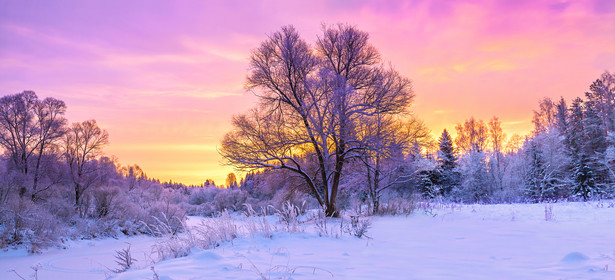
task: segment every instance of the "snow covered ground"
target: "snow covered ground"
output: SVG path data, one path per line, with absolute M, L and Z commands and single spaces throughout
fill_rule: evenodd
M 487 205 L 440 205 L 431 210 L 419 210 L 410 216 L 374 217 L 368 234 L 372 239 L 359 239 L 346 234 L 339 238 L 318 236 L 313 224 L 304 224 L 305 232 L 291 233 L 275 232 L 272 238 L 243 236 L 212 250 L 195 250 L 187 257 L 162 261 L 153 265 L 159 279 L 426 279 L 615 279 L 615 201 L 579 203 Z M 150 265 L 152 238 L 139 237 L 78 242 L 69 244 L 69 249 L 52 249 L 40 255 L 27 255 L 23 250 L 0 252 L 0 279 L 20 279 L 10 269 L 14 269 L 26 278 L 34 271 L 29 266 L 40 264 L 38 279 L 102 279 L 109 277 L 116 279 L 153 279 L 154 273 Z M 117 267 L 114 263 L 114 251 L 127 247 L 126 241 L 130 243 L 137 267 L 121 274 L 112 274 L 108 269 Z

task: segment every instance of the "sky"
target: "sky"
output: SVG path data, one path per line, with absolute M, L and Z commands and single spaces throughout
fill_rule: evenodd
M 232 167 L 223 165 L 217 149 L 224 134 L 231 129 L 231 118 L 254 107 L 258 99 L 244 88 L 250 53 L 271 34 L 286 25 L 294 25 L 308 43 L 314 43 L 323 24 L 349 23 L 370 34 L 370 42 L 379 50 L 382 57 L 404 76 L 411 79 L 416 96 L 411 109 L 438 137 L 443 129 L 454 130 L 454 125 L 472 117 L 488 120 L 497 115 L 507 135 L 528 133 L 531 129 L 532 112 L 543 97 L 572 99 L 584 95 L 591 83 L 605 71 L 615 72 L 615 0 L 516 0 L 488 1 L 484 0 L 338 1 L 15 1 L 0 0 L 0 96 L 33 89 L 40 98 L 54 97 L 65 101 L 68 107 L 67 117 L 71 123 L 94 118 L 110 135 L 110 143 L 105 149 L 105 154 L 116 156 L 123 165 L 139 164 L 150 177 L 188 184 L 200 184 L 209 178 L 222 185 Z

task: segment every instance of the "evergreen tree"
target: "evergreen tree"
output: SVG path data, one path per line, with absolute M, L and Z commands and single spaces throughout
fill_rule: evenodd
M 542 151 L 538 149 L 536 144 L 533 139 L 528 142 L 528 146 L 526 150 L 526 154 L 528 158 L 528 169 L 525 181 L 525 195 L 535 200 L 541 201 L 543 197 L 543 179 L 545 176 L 545 174 Z
M 463 193 L 457 195 L 458 197 L 475 202 L 487 200 L 492 193 L 488 171 L 486 154 L 482 152 L 471 152 L 465 156 L 464 160 L 465 162 L 460 170 L 463 178 L 462 186 L 459 190 Z
M 572 190 L 573 194 L 582 196 L 582 190 L 590 188 L 591 184 L 591 169 L 587 166 L 587 162 L 583 147 L 584 135 L 584 120 L 583 100 L 577 97 L 571 105 L 568 118 L 568 128 L 566 132 L 566 144 L 568 148 L 568 152 L 571 159 L 572 171 Z
M 594 81 L 590 87 L 590 91 L 585 93 L 589 103 L 592 102 L 592 105 L 595 109 L 596 113 L 600 119 L 606 134 L 607 133 L 615 130 L 615 76 L 607 71 L 600 76 L 601 77 Z
M 567 144 L 569 153 L 572 158 L 577 158 L 582 151 L 581 147 L 583 142 L 583 135 L 584 131 L 583 122 L 584 117 L 583 106 L 583 100 L 577 97 L 573 102 L 569 110 L 568 121 L 568 127 L 566 131 L 566 144 Z
M 454 186 L 459 185 L 459 172 L 456 171 L 457 163 L 457 157 L 456 157 L 452 139 L 446 129 L 445 129 L 439 139 L 439 145 L 438 158 L 439 168 L 434 173 L 433 177 L 437 178 L 438 184 L 442 195 L 448 195 Z
M 524 181 L 525 188 L 524 195 L 536 201 L 543 201 L 546 199 L 550 199 L 567 196 L 569 192 L 566 187 L 569 182 L 568 177 L 569 157 L 566 156 L 564 146 L 562 140 L 556 131 L 551 131 L 535 136 L 526 142 L 524 148 L 527 165 Z
M 569 154 L 572 161 L 572 174 L 573 184 L 572 191 L 574 195 L 587 199 L 595 195 L 601 194 L 611 181 L 610 174 L 606 165 L 605 158 L 607 147 L 607 136 L 604 124 L 600 116 L 597 102 L 590 100 L 583 102 L 581 98 L 576 98 L 571 106 L 566 137 Z
M 597 194 L 601 194 L 611 181 L 610 174 L 605 159 L 607 147 L 607 136 L 604 123 L 599 115 L 598 104 L 592 101 L 587 101 L 585 104 L 585 113 L 583 121 L 584 129 L 584 139 L 583 143 L 584 155 L 586 156 L 585 163 L 586 167 L 582 167 L 591 169 L 592 178 L 591 190 L 585 190 L 580 194 L 587 200 L 586 194 L 596 195 Z
M 452 140 L 449 134 L 446 129 L 444 129 L 440 138 L 439 139 L 439 150 L 438 154 L 440 167 L 444 170 L 452 170 L 456 167 L 456 163 L 457 159 L 455 155 L 455 151 L 453 145 Z
M 574 162 L 573 176 L 574 182 L 573 193 L 576 195 L 581 197 L 585 200 L 591 197 L 594 192 L 596 188 L 594 177 L 594 173 L 589 164 L 587 157 L 582 153 Z
M 587 155 L 593 158 L 603 156 L 607 148 L 606 135 L 606 130 L 604 129 L 604 125 L 601 119 L 595 102 L 591 101 L 586 101 L 584 104 L 585 110 L 583 118 L 583 123 L 584 137 L 583 146 Z
M 556 105 L 555 122 L 555 126 L 560 134 L 561 135 L 565 135 L 568 128 L 568 110 L 567 105 L 563 97 L 561 97 L 559 102 Z

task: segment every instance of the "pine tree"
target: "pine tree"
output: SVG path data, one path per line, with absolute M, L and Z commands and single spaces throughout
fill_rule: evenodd
M 559 102 L 556 105 L 555 122 L 555 126 L 560 134 L 561 135 L 565 135 L 568 128 L 568 110 L 567 105 L 563 97 L 561 97 Z
M 590 189 L 584 190 L 581 194 L 586 200 L 588 195 L 594 195 L 601 194 L 611 181 L 605 159 L 607 147 L 607 136 L 603 119 L 600 117 L 596 102 L 588 101 L 585 104 L 585 113 L 583 121 L 584 130 L 583 153 L 586 157 L 583 168 L 590 168 L 592 177 L 591 180 Z
M 600 117 L 596 102 L 590 100 L 584 103 L 581 98 L 576 98 L 571 106 L 566 137 L 570 157 L 572 160 L 572 176 L 573 184 L 572 191 L 574 195 L 587 199 L 595 195 L 599 195 L 611 181 L 607 166 L 605 164 L 605 154 L 607 149 L 606 132 L 604 128 L 604 124 Z
M 593 171 L 588 163 L 587 157 L 583 153 L 576 160 L 574 164 L 573 174 L 574 184 L 573 193 L 576 195 L 581 197 L 585 200 L 591 197 L 594 192 L 596 188 Z
M 446 129 L 442 133 L 442 134 L 439 140 L 439 147 L 438 158 L 439 168 L 438 172 L 435 172 L 436 176 L 438 179 L 438 183 L 441 187 L 440 190 L 443 195 L 448 195 L 454 186 L 458 185 L 460 174 L 456 171 L 457 163 L 457 158 L 455 155 L 455 148 L 454 150 L 452 139 Z
M 566 143 L 568 147 L 568 152 L 571 159 L 572 167 L 572 193 L 575 195 L 579 195 L 584 197 L 584 190 L 591 188 L 591 176 L 586 157 L 584 153 L 583 145 L 585 128 L 583 118 L 584 120 L 583 100 L 577 97 L 571 105 L 568 118 L 568 128 L 566 132 Z
M 576 98 L 571 105 L 569 112 L 568 119 L 568 128 L 566 131 L 566 143 L 568 147 L 570 155 L 573 159 L 577 157 L 582 151 L 581 147 L 583 142 L 583 135 L 584 131 L 583 122 L 584 115 L 583 108 L 583 100 L 580 98 Z
M 526 150 L 526 154 L 529 160 L 528 169 L 525 181 L 525 195 L 535 200 L 540 201 L 543 199 L 543 193 L 544 185 L 543 179 L 545 176 L 545 172 L 542 151 L 538 149 L 534 139 L 533 139 L 528 142 L 529 147 Z
M 456 167 L 456 163 L 457 159 L 455 155 L 455 151 L 453 145 L 452 140 L 449 134 L 446 129 L 444 129 L 441 136 L 439 140 L 439 152 L 438 154 L 440 167 L 444 170 L 452 170 Z
M 610 132 L 615 130 L 615 76 L 607 71 L 600 76 L 590 87 L 590 91 L 585 93 L 588 101 L 593 103 L 596 113 L 599 117 L 606 133 Z

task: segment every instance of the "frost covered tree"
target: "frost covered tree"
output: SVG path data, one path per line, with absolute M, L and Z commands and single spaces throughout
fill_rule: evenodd
M 469 201 L 482 201 L 487 200 L 492 193 L 488 171 L 487 158 L 486 153 L 471 151 L 462 157 L 461 162 L 460 171 L 462 179 L 461 184 L 454 191 L 454 196 L 458 199 Z
M 358 177 L 364 177 L 364 183 L 366 187 L 367 197 L 370 201 L 372 212 L 377 214 L 380 204 L 380 200 L 384 192 L 393 186 L 408 182 L 413 179 L 413 159 L 420 155 L 421 149 L 431 144 L 430 131 L 421 120 L 411 115 L 404 120 L 396 119 L 387 115 L 378 115 L 367 118 L 359 123 L 358 130 L 359 139 L 366 145 L 361 154 L 360 158 L 364 167 L 356 171 Z
M 595 110 L 603 125 L 604 133 L 613 132 L 615 129 L 615 75 L 606 71 L 595 81 L 592 84 L 589 91 L 585 93 L 588 102 L 592 103 Z
M 439 139 L 439 150 L 438 154 L 439 162 L 440 167 L 444 170 L 454 170 L 456 167 L 456 163 L 457 159 L 455 155 L 455 150 L 450 135 L 446 129 L 444 129 Z
M 466 153 L 471 152 L 482 152 L 486 150 L 488 142 L 488 128 L 484 121 L 480 120 L 477 120 L 473 117 L 472 117 L 463 123 L 457 124 L 455 128 L 457 133 L 457 137 L 455 139 L 455 143 L 460 152 Z
M 586 162 L 587 168 L 591 169 L 593 183 L 588 185 L 591 189 L 576 192 L 586 200 L 590 196 L 601 195 L 611 182 L 610 174 L 604 160 L 607 148 L 607 132 L 605 129 L 605 125 L 600 116 L 597 106 L 598 104 L 592 101 L 587 101 L 584 103 L 585 113 L 583 121 L 584 137 L 583 146 L 583 155 L 586 156 Z
M 48 185 L 41 189 L 38 188 L 43 158 L 48 152 L 53 151 L 64 132 L 66 121 L 64 117 L 66 106 L 63 101 L 52 98 L 46 98 L 40 101 L 34 91 L 25 91 L 21 93 L 5 96 L 0 99 L 0 146 L 6 150 L 13 168 L 26 176 L 31 176 L 32 180 L 31 189 L 31 197 L 34 201 L 39 193 L 49 188 L 52 184 Z M 27 190 L 24 184 L 20 189 L 20 196 L 24 195 Z
M 605 163 L 606 152 L 608 148 L 607 139 L 607 134 L 604 123 L 601 119 L 596 101 L 588 101 L 584 102 L 581 98 L 576 98 L 571 105 L 568 122 L 568 127 L 566 135 L 566 142 L 571 160 L 572 164 L 573 188 L 573 194 L 586 199 L 603 193 L 612 180 L 608 167 Z
M 233 130 L 224 136 L 220 152 L 229 164 L 244 170 L 253 170 L 265 168 L 286 169 L 300 176 L 310 191 L 329 216 L 339 216 L 336 205 L 340 182 L 348 162 L 359 157 L 366 144 L 358 139 L 356 128 L 360 120 L 380 114 L 391 115 L 405 112 L 413 97 L 410 81 L 391 68 L 384 65 L 377 50 L 368 42 L 368 34 L 351 25 L 339 24 L 334 26 L 324 26 L 322 35 L 318 37 L 315 47 L 311 47 L 302 39 L 294 27 L 287 26 L 271 35 L 251 55 L 247 86 L 260 98 L 259 106 L 247 113 L 233 117 Z
M 486 199 L 492 192 L 492 184 L 489 173 L 487 148 L 489 137 L 489 129 L 485 122 L 472 117 L 463 123 L 457 124 L 456 128 L 457 136 L 455 139 L 455 144 L 462 154 L 460 162 L 461 184 L 455 189 L 454 194 L 457 198 L 467 200 L 478 201 Z
M 102 155 L 102 148 L 109 143 L 108 133 L 99 127 L 94 119 L 88 121 L 73 123 L 63 138 L 63 155 L 68 167 L 69 176 L 73 187 L 75 200 L 74 202 L 76 207 L 80 207 L 82 203 L 82 198 L 85 192 L 91 187 L 101 181 L 103 175 L 98 172 L 102 166 L 95 160 Z
M 561 135 L 565 135 L 568 127 L 568 108 L 566 102 L 562 96 L 559 101 L 556 105 L 556 113 L 555 118 L 556 118 L 554 126 L 558 131 Z
M 489 121 L 488 126 L 489 140 L 491 148 L 492 153 L 491 157 L 489 161 L 489 172 L 491 176 L 491 179 L 494 185 L 493 187 L 498 189 L 502 189 L 502 183 L 504 174 L 503 169 L 503 147 L 506 136 L 503 131 L 501 125 L 501 121 L 495 116 Z
M 435 170 L 437 180 L 437 184 L 440 186 L 437 193 L 432 192 L 429 196 L 445 195 L 444 196 L 449 194 L 453 188 L 459 184 L 460 175 L 457 169 L 457 158 L 452 138 L 446 129 L 444 129 L 439 139 L 438 146 L 439 147 L 438 154 L 438 169 Z
M 555 124 L 557 120 L 556 116 L 557 112 L 557 106 L 550 98 L 546 97 L 539 101 L 539 110 L 535 110 L 532 122 L 534 125 L 534 129 L 533 134 L 536 135 L 545 132 Z
M 550 188 L 545 185 L 549 183 L 544 181 L 545 174 L 544 165 L 544 161 L 542 151 L 538 149 L 536 143 L 533 141 L 528 141 L 528 147 L 526 147 L 525 152 L 528 158 L 528 169 L 525 180 L 526 190 L 525 192 L 527 196 L 533 198 L 537 200 L 542 200 L 545 193 L 545 189 Z
M 237 179 L 235 174 L 231 172 L 227 175 L 225 183 L 227 188 L 234 188 L 238 187 Z
M 569 112 L 568 127 L 566 135 L 566 140 L 569 154 L 571 158 L 573 187 L 573 193 L 585 197 L 590 194 L 589 190 L 593 188 L 593 181 L 590 168 L 587 163 L 587 156 L 585 155 L 584 142 L 584 131 L 585 133 L 583 118 L 584 120 L 583 100 L 577 97 L 571 105 Z
M 147 180 L 147 176 L 140 166 L 135 164 L 130 166 L 123 166 L 118 168 L 119 173 L 124 179 L 127 184 L 128 190 L 133 190 L 139 183 Z
M 55 158 L 62 137 L 65 133 L 67 120 L 63 117 L 66 111 L 66 106 L 64 102 L 54 98 L 48 97 L 38 103 L 35 109 L 35 114 L 37 122 L 38 141 L 37 154 L 34 170 L 32 192 L 31 196 L 32 200 L 36 200 L 39 193 L 48 189 L 59 182 L 56 180 L 52 180 L 45 185 L 39 188 L 39 182 L 42 171 L 43 163 L 43 159 L 47 153 Z
M 38 98 L 34 92 L 30 91 L 24 91 L 23 93 L 5 96 L 0 99 L 0 123 L 1 127 L 0 134 L 0 142 L 4 148 L 8 153 L 14 168 L 25 174 L 29 174 L 30 160 L 35 153 L 39 142 L 34 112 L 38 102 Z
M 566 152 L 566 148 L 563 139 L 557 130 L 547 128 L 546 132 L 535 135 L 525 143 L 524 151 L 526 159 L 527 170 L 524 177 L 525 187 L 524 195 L 537 201 L 542 201 L 548 199 L 554 199 L 568 196 L 569 175 L 570 160 Z

